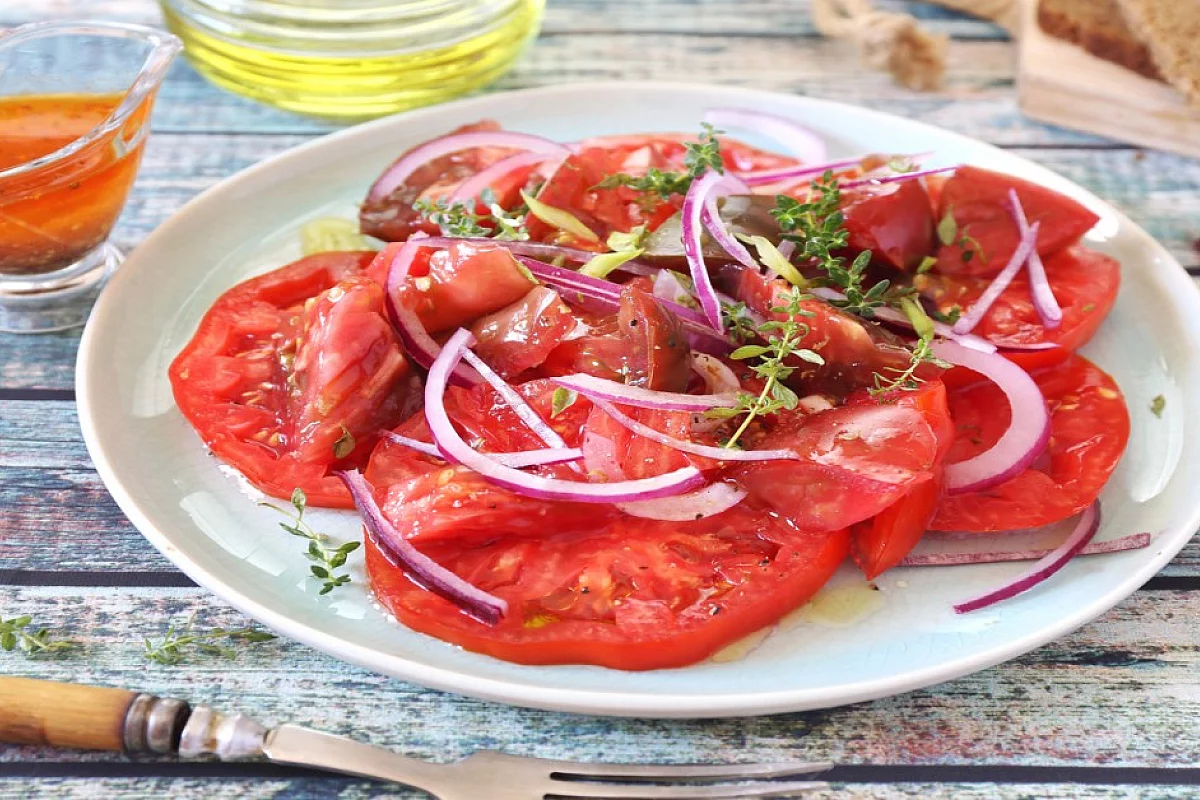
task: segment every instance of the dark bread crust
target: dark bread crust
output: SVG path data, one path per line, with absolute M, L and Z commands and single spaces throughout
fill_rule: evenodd
M 1050 36 L 1078 45 L 1091 54 L 1119 65 L 1152 79 L 1164 80 L 1148 48 L 1130 29 L 1114 0 L 1038 0 L 1037 15 L 1039 27 Z

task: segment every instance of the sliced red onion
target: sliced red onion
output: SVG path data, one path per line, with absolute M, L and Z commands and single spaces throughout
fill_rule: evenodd
M 371 488 L 360 472 L 356 471 L 336 471 L 332 473 L 346 485 L 367 530 L 388 560 L 421 585 L 455 604 L 470 616 L 486 624 L 495 625 L 508 610 L 507 602 L 474 586 L 420 552 L 399 532 L 385 516 L 375 500 Z
M 664 410 L 705 411 L 715 407 L 733 407 L 736 403 L 736 394 L 695 395 L 651 390 L 619 383 L 583 373 L 550 378 L 553 383 L 576 392 L 592 400 L 608 401 L 640 407 Z
M 993 353 L 997 351 L 996 345 L 983 338 L 973 334 L 958 334 L 948 325 L 931 319 L 935 333 L 944 338 L 952 340 L 966 347 L 986 353 Z M 912 323 L 904 313 L 896 309 L 888 307 L 878 307 L 873 309 L 874 317 L 882 322 L 909 330 L 914 330 Z M 808 291 L 812 294 L 826 300 L 846 300 L 845 295 L 838 290 L 826 287 L 816 287 Z
M 997 442 L 986 451 L 966 460 L 946 466 L 947 491 L 952 494 L 984 490 L 1004 482 L 1030 466 L 1045 449 L 1050 435 L 1050 418 L 1044 398 L 1037 384 L 1022 368 L 998 354 L 983 353 L 950 341 L 935 341 L 931 347 L 935 356 L 952 364 L 975 371 L 995 383 L 1005 395 L 1010 405 L 1010 425 Z
M 963 614 L 987 607 L 1025 592 L 1046 580 L 1057 572 L 1090 543 L 1100 526 L 1100 509 L 1098 501 L 1083 512 L 1074 530 L 1060 546 L 1034 564 L 1029 571 L 1004 586 L 954 605 L 956 613 Z
M 821 137 L 808 128 L 791 119 L 776 115 L 747 109 L 731 108 L 711 108 L 704 113 L 702 120 L 719 129 L 741 129 L 758 133 L 783 145 L 795 157 L 803 162 L 810 164 L 822 162 L 827 159 L 827 148 Z
M 981 321 L 995 301 L 1011 283 L 1034 250 L 1040 223 L 1035 223 L 1024 231 L 1009 261 L 970 308 L 951 328 L 959 335 L 968 333 Z
M 673 270 L 663 269 L 654 276 L 653 285 L 653 293 L 656 298 L 674 303 L 680 304 L 692 298 L 680 280 L 677 274 Z
M 404 183 L 414 172 L 429 161 L 457 152 L 480 147 L 499 148 L 555 154 L 565 158 L 571 151 L 563 145 L 545 138 L 529 134 L 506 131 L 475 131 L 448 135 L 428 142 L 413 149 L 390 166 L 371 187 L 367 200 L 373 202 L 385 198 Z
M 819 176 L 828 171 L 834 172 L 859 166 L 866 156 L 855 156 L 825 163 L 798 165 L 738 174 L 747 185 L 754 186 L 792 181 L 812 176 Z
M 901 561 L 897 566 L 949 566 L 1039 560 L 1055 551 L 1047 549 L 1023 550 L 967 553 L 928 553 L 916 555 L 910 555 Z M 1143 532 L 1128 535 L 1111 540 L 1100 542 L 1092 541 L 1077 552 L 1078 556 L 1105 554 L 1147 548 L 1152 540 L 1150 533 Z
M 747 194 L 750 190 L 744 182 L 732 175 L 725 175 L 709 192 L 704 199 L 701 215 L 702 223 L 717 244 L 738 262 L 751 269 L 758 269 L 758 264 L 744 245 L 732 235 L 721 218 L 717 203 L 719 196 L 731 194 Z
M 1035 307 L 1042 319 L 1044 328 L 1053 329 L 1059 327 L 1063 318 L 1063 312 L 1050 285 L 1043 263 L 1035 245 L 1030 254 L 1027 264 L 1032 299 Z M 1030 227 L 1015 188 L 1010 188 L 1009 195 L 1014 217 L 1022 237 L 1028 235 Z
M 579 460 L 584 456 L 580 448 L 552 448 L 529 451 L 520 451 L 501 453 L 487 453 L 488 456 L 509 467 L 519 468 L 575 461 Z M 436 445 L 389 431 L 385 431 L 384 436 L 394 442 L 432 457 L 444 459 L 443 455 Z
M 416 251 L 422 247 L 437 247 L 430 238 L 418 233 L 403 243 L 389 243 L 376 257 L 376 262 L 388 265 L 385 293 L 385 303 L 390 321 L 400 337 L 404 349 L 417 363 L 426 368 L 430 367 L 440 352 L 441 347 L 425 330 L 418 316 L 400 302 L 400 292 L 405 283 Z M 449 378 L 452 384 L 469 388 L 478 383 L 479 377 L 474 371 L 460 364 Z
M 700 471 L 691 466 L 651 478 L 610 483 L 585 483 L 530 474 L 502 465 L 487 455 L 478 452 L 465 442 L 454 427 L 445 407 L 443 397 L 450 373 L 474 339 L 469 330 L 460 329 L 449 339 L 438 358 L 430 369 L 425 388 L 425 415 L 435 442 L 447 458 L 475 471 L 488 481 L 522 495 L 542 499 L 595 503 L 609 503 L 655 499 L 683 494 L 702 485 L 705 481 Z
M 866 177 L 840 183 L 839 188 L 845 190 L 871 185 L 887 184 L 915 179 L 934 174 L 956 170 L 960 165 L 932 168 L 884 176 Z
M 514 388 L 505 381 L 485 362 L 474 353 L 464 347 L 462 355 L 497 393 L 531 431 L 548 446 L 554 448 L 567 448 L 566 443 Z
M 703 235 L 702 216 L 705 203 L 710 193 L 720 186 L 725 176 L 710 170 L 694 181 L 686 194 L 682 210 L 682 238 L 684 250 L 693 281 L 694 291 L 708 323 L 716 332 L 723 332 L 724 328 L 719 300 L 711 281 L 703 256 Z
M 786 260 L 790 261 L 797 247 L 797 243 L 795 240 L 785 239 L 777 246 L 779 252 Z
M 636 517 L 667 521 L 679 522 L 700 520 L 723 512 L 737 505 L 748 495 L 747 491 L 728 483 L 714 482 L 705 487 L 690 493 L 666 499 L 621 503 L 616 506 L 625 513 Z
M 603 411 L 615 421 L 638 435 L 673 449 L 720 461 L 735 461 L 742 462 L 776 460 L 800 460 L 801 456 L 796 452 L 784 449 L 762 450 L 745 450 L 717 447 L 679 439 L 645 425 L 619 411 L 611 402 L 597 398 L 590 398 L 595 406 Z
M 463 202 L 478 198 L 497 181 L 509 174 L 521 168 L 542 164 L 553 159 L 562 159 L 562 155 L 551 152 L 524 152 L 515 154 L 499 160 L 462 182 L 450 196 L 450 202 Z

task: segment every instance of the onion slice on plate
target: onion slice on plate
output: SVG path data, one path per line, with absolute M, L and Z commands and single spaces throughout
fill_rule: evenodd
M 998 588 L 954 605 L 956 613 L 963 614 L 987 607 L 1020 594 L 1038 585 L 1056 573 L 1091 542 L 1100 526 L 1100 503 L 1096 502 L 1083 512 L 1074 530 L 1060 546 L 1038 561 L 1025 573 L 1016 579 Z
M 949 566 L 1038 560 L 1055 551 L 1047 549 L 1031 550 L 992 551 L 969 553 L 927 553 L 907 556 L 897 566 L 923 567 L 928 566 Z M 1082 556 L 1113 553 L 1146 548 L 1152 540 L 1151 533 L 1141 532 L 1102 542 L 1091 542 L 1078 551 L 1077 555 Z
M 1033 303 L 1041 318 L 1045 328 L 1052 329 L 1059 327 L 1063 318 L 1063 312 L 1052 290 L 1040 255 L 1035 247 L 1031 252 L 1027 264 Z M 1010 188 L 1009 193 L 1013 214 L 1022 237 L 1028 235 L 1029 225 L 1025 213 L 1015 189 Z
M 859 178 L 838 184 L 840 189 L 851 189 L 865 186 L 880 185 L 906 181 L 944 172 L 956 170 L 960 165 L 931 168 L 899 173 L 898 174 Z
M 666 499 L 630 502 L 616 504 L 620 510 L 632 516 L 665 521 L 694 521 L 719 514 L 739 504 L 749 493 L 745 490 L 725 482 L 715 482 L 693 492 Z
M 399 159 L 386 170 L 369 190 L 367 201 L 377 201 L 386 197 L 399 187 L 418 169 L 431 160 L 465 150 L 483 147 L 542 152 L 565 157 L 570 155 L 570 149 L 559 143 L 536 135 L 507 131 L 474 131 L 444 136 L 416 147 Z
M 823 140 L 812 130 L 791 119 L 769 113 L 737 108 L 720 107 L 708 109 L 701 120 L 719 129 L 741 129 L 760 134 L 781 144 L 797 159 L 809 164 L 823 162 L 827 157 L 827 149 Z
M 506 601 L 482 590 L 466 581 L 417 550 L 387 519 L 375 501 L 371 488 L 361 473 L 356 471 L 337 471 L 332 473 L 346 485 L 367 530 L 387 559 L 425 588 L 445 598 L 479 621 L 491 625 L 496 624 L 508 610 Z
M 715 407 L 732 407 L 737 403 L 736 395 L 731 393 L 708 395 L 696 395 L 652 390 L 628 385 L 582 373 L 549 378 L 555 384 L 577 392 L 592 400 L 596 399 L 647 408 L 664 410 L 705 411 Z
M 479 198 L 494 182 L 519 169 L 530 166 L 537 166 L 553 159 L 563 159 L 563 154 L 551 152 L 523 152 L 506 157 L 494 163 L 462 182 L 450 196 L 450 202 L 464 202 Z
M 436 247 L 432 240 L 417 234 L 405 242 L 388 244 L 376 257 L 376 261 L 388 265 L 385 293 L 385 303 L 389 318 L 400 339 L 404 349 L 412 359 L 425 368 L 431 366 L 441 349 L 440 345 L 430 336 L 416 314 L 401 303 L 399 297 L 417 250 L 422 247 Z M 459 365 L 450 376 L 451 383 L 468 388 L 478 383 L 479 377 L 476 373 L 463 365 Z
M 484 361 L 468 349 L 464 348 L 461 356 L 470 363 L 483 378 L 499 395 L 529 429 L 548 446 L 554 448 L 566 448 L 566 443 L 562 438 L 527 402 L 514 388 L 505 381 Z
M 991 307 L 1016 276 L 1022 266 L 1026 264 L 1032 252 L 1036 252 L 1036 243 L 1041 222 L 1037 222 L 1025 229 L 1009 261 L 962 317 L 952 327 L 953 332 L 960 335 L 969 333 L 983 318 Z
M 693 281 L 694 291 L 708 324 L 717 332 L 724 332 L 720 303 L 711 281 L 703 256 L 703 226 L 702 219 L 705 205 L 711 193 L 721 191 L 723 187 L 731 185 L 721 173 L 710 170 L 694 181 L 686 194 L 681 213 L 683 247 Z
M 701 214 L 702 223 L 717 244 L 738 262 L 751 269 L 758 269 L 758 264 L 745 246 L 730 233 L 720 215 L 717 202 L 719 194 L 747 194 L 751 191 L 744 182 L 732 175 L 726 175 L 704 198 Z
M 1050 418 L 1043 395 L 1035 381 L 1019 366 L 1000 355 L 983 353 L 949 341 L 935 341 L 931 348 L 937 358 L 979 373 L 996 384 L 1005 395 L 1010 405 L 1011 419 L 1009 427 L 990 449 L 974 457 L 946 466 L 947 491 L 952 494 L 982 490 L 1004 482 L 1027 468 L 1044 450 L 1050 437 Z
M 507 466 L 516 468 L 545 465 L 579 460 L 584 456 L 580 448 L 548 448 L 536 450 L 486 454 Z M 391 441 L 435 458 L 444 459 L 443 455 L 436 445 L 389 431 L 384 431 L 383 436 Z
M 447 342 L 429 372 L 425 389 L 425 415 L 435 442 L 448 459 L 475 471 L 488 481 L 524 496 L 544 499 L 591 503 L 610 503 L 653 499 L 683 494 L 704 484 L 703 474 L 692 466 L 650 478 L 609 483 L 586 483 L 528 474 L 499 463 L 494 459 L 473 449 L 454 428 L 446 409 L 443 398 L 450 374 L 474 338 L 468 329 L 459 329 Z

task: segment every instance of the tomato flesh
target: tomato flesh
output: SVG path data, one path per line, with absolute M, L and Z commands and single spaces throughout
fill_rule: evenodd
M 1051 414 L 1051 437 L 1046 453 L 1030 468 L 1001 484 L 984 491 L 946 496 L 930 527 L 936 530 L 995 531 L 1036 528 L 1066 519 L 1084 510 L 1097 498 L 1119 461 L 1129 437 L 1130 423 L 1123 397 L 1113 379 L 1082 356 L 1075 355 L 1062 364 L 1032 373 L 1048 404 Z M 1008 402 L 992 382 L 982 382 L 950 391 L 949 403 L 958 432 L 947 463 L 962 461 L 990 448 L 1006 430 L 1011 418 Z
M 540 285 L 511 305 L 477 319 L 470 327 L 476 339 L 475 353 L 504 378 L 511 378 L 541 365 L 555 348 L 580 327 L 580 322 L 563 302 L 555 291 Z
M 871 251 L 875 260 L 903 270 L 914 270 L 933 250 L 935 241 L 933 212 L 929 197 L 919 180 L 911 180 L 878 187 L 847 191 L 843 198 L 841 207 L 844 217 L 844 225 L 849 235 L 848 245 L 854 252 Z
M 415 312 L 427 332 L 436 333 L 453 329 L 472 322 L 482 315 L 497 311 L 525 297 L 538 284 L 507 250 L 488 244 L 481 245 L 471 242 L 456 242 L 446 249 L 435 251 L 429 260 L 428 273 L 424 275 L 410 275 L 400 291 L 400 302 Z

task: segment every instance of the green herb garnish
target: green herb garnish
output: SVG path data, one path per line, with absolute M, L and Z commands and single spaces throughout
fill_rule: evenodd
M 575 403 L 578 397 L 577 392 L 561 387 L 557 387 L 552 394 L 552 402 L 551 419 L 558 416 Z
M 334 572 L 345 565 L 348 555 L 360 547 L 361 542 L 352 541 L 333 548 L 328 546 L 329 537 L 313 530 L 303 519 L 306 506 L 306 495 L 298 486 L 293 492 L 290 499 L 295 512 L 294 517 L 287 511 L 269 503 L 261 504 L 291 517 L 291 522 L 279 522 L 280 527 L 292 535 L 309 541 L 305 556 L 314 563 L 310 568 L 311 574 L 323 582 L 319 594 L 324 596 L 336 588 L 351 582 L 351 576 L 347 574 L 338 575 Z
M 194 615 L 180 631 L 172 623 L 158 644 L 144 638 L 144 657 L 158 664 L 172 666 L 184 660 L 190 651 L 230 659 L 236 658 L 238 653 L 230 644 L 239 642 L 252 643 L 268 641 L 276 638 L 273 634 L 252 628 L 226 629 L 219 627 L 206 631 L 194 631 Z
M 437 225 L 445 236 L 460 238 L 494 238 L 500 240 L 527 240 L 529 235 L 525 228 L 526 209 L 520 208 L 513 211 L 507 211 L 499 206 L 493 191 L 489 188 L 481 192 L 480 199 L 487 208 L 487 214 L 476 214 L 478 203 L 474 200 L 452 202 L 445 198 L 435 199 L 421 198 L 413 203 L 413 208 L 427 220 Z
M 724 166 L 717 134 L 722 133 L 707 123 L 702 123 L 703 130 L 697 141 L 685 144 L 684 162 L 686 172 L 665 172 L 652 167 L 642 177 L 620 173 L 608 176 L 594 187 L 608 189 L 626 186 L 644 194 L 665 198 L 675 194 L 686 194 L 693 181 L 710 169 L 723 174 Z
M 342 459 L 348 457 L 354 450 L 356 446 L 356 440 L 345 425 L 341 425 L 341 436 L 333 444 L 333 452 L 335 459 Z
M 31 616 L 25 615 L 6 620 L 0 617 L 0 649 L 10 652 L 18 649 L 28 657 L 34 657 L 60 653 L 75 648 L 77 643 L 70 640 L 54 640 L 48 627 L 29 630 L 33 623 Z
M 1166 404 L 1166 400 L 1164 396 L 1160 394 L 1153 398 L 1150 405 L 1150 410 L 1156 417 L 1161 418 Z

